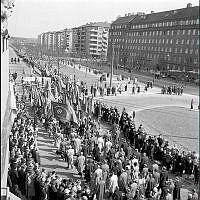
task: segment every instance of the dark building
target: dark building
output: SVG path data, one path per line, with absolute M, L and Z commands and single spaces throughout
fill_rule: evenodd
M 182 71 L 191 71 L 194 73 L 198 73 L 199 65 L 199 6 L 192 7 L 189 3 L 186 8 L 155 13 L 153 11 L 149 14 L 141 13 L 133 14 L 129 13 L 122 17 L 117 18 L 111 25 L 109 32 L 108 59 L 111 60 L 114 54 L 114 66 L 118 64 L 127 68 L 138 68 L 142 70 L 165 71 L 173 70 Z

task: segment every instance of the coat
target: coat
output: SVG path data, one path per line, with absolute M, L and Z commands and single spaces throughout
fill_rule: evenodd
M 26 195 L 28 198 L 31 197 L 35 196 L 35 179 L 33 174 L 26 177 Z
M 117 187 L 118 189 L 118 179 L 117 175 L 112 175 L 110 179 L 110 184 L 109 189 L 111 193 L 114 193 L 116 189 Z
M 178 181 L 174 183 L 176 184 L 175 185 L 173 193 L 173 199 L 176 200 L 180 200 L 181 196 L 180 198 L 180 193 L 181 187 L 182 187 L 180 182 Z
M 77 158 L 78 164 L 78 169 L 77 169 L 79 173 L 82 173 L 84 169 L 85 161 L 85 157 L 84 156 L 80 156 Z
M 97 186 L 97 193 L 96 194 L 97 200 L 103 200 L 104 199 L 105 189 L 106 189 L 105 186 L 105 182 L 106 181 L 103 180 L 99 181 L 99 182 Z

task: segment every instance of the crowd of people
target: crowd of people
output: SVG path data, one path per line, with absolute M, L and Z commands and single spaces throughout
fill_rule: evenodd
M 173 85 L 171 86 L 163 86 L 161 90 L 162 95 L 163 94 L 167 94 L 172 95 L 173 94 L 178 95 L 182 95 L 183 93 L 183 85 L 181 86 Z
M 19 63 L 20 62 L 20 58 L 18 57 L 13 58 L 12 56 L 11 61 L 11 63 L 15 63 L 16 65 L 17 61 Z
M 135 111 L 132 116 L 128 115 L 125 108 L 121 114 L 116 107 L 110 107 L 98 101 L 94 102 L 94 109 L 92 113 L 84 113 L 78 125 L 70 122 L 62 122 L 52 117 L 48 118 L 44 115 L 37 116 L 37 112 L 32 120 L 27 112 L 23 97 L 21 102 L 18 106 L 19 110 L 11 131 L 10 140 L 10 164 L 8 176 L 8 184 L 14 194 L 20 197 L 24 194 L 28 199 L 35 200 L 62 200 L 66 199 L 75 200 L 101 200 L 105 199 L 120 200 L 139 200 L 180 199 L 182 185 L 180 178 L 184 173 L 189 176 L 194 175 L 194 185 L 199 184 L 199 161 L 196 152 L 181 152 L 176 146 L 170 147 L 169 142 L 161 136 L 152 136 L 147 134 L 142 125 L 137 128 L 134 121 L 135 117 Z M 38 128 L 42 124 L 50 138 L 54 139 L 54 144 L 56 148 L 56 154 L 66 162 L 66 168 L 76 168 L 79 176 L 78 180 L 70 178 L 63 179 L 53 170 L 50 172 L 40 168 L 40 159 L 37 146 Z M 198 195 L 195 189 L 188 195 L 188 199 L 198 199 Z M 101 127 L 103 122 L 109 123 L 111 128 L 106 130 Z M 175 180 L 172 179 L 169 172 L 176 173 L 177 176 Z M 85 94 L 84 84 L 80 84 L 81 88 L 81 92 Z

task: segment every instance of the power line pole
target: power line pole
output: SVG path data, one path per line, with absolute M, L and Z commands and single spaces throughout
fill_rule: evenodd
M 113 47 L 112 55 L 112 59 L 111 70 L 110 83 L 110 89 L 112 86 L 112 81 L 113 75 L 113 71 L 114 57 L 114 42 L 112 47 Z

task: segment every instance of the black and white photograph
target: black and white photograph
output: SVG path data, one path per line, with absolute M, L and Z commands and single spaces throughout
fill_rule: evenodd
M 1 0 L 1 200 L 196 200 L 200 199 L 199 118 L 199 8 L 199 1 L 195 0 Z

